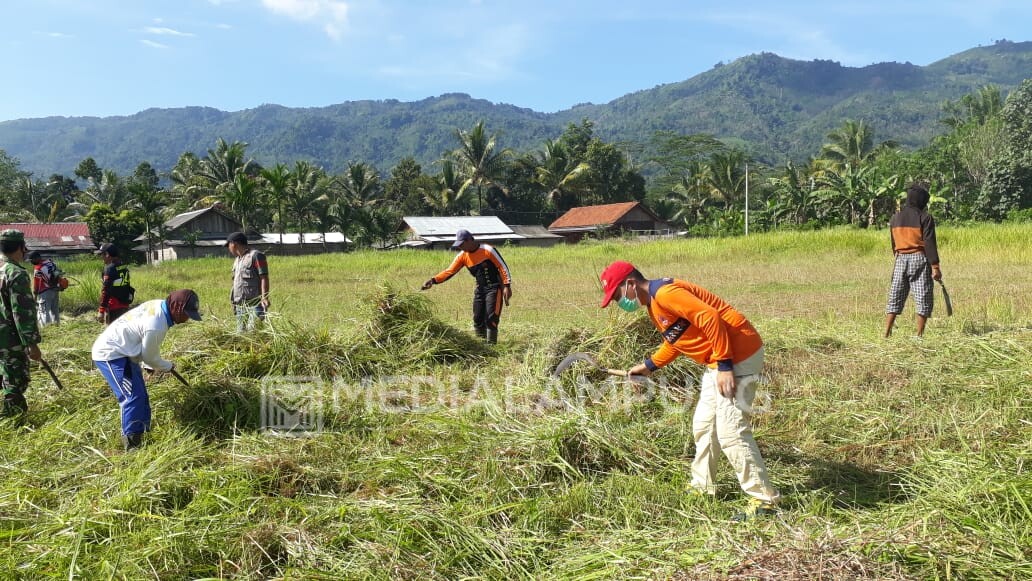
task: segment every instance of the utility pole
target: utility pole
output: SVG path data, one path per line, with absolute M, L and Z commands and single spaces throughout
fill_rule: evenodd
M 749 232 L 749 174 L 748 165 L 746 162 L 745 167 L 745 235 L 748 236 Z

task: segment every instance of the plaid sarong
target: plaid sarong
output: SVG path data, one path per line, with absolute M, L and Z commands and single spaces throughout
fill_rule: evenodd
M 908 294 L 913 292 L 917 314 L 927 318 L 931 315 L 933 307 L 934 288 L 931 276 L 931 268 L 926 257 L 922 252 L 906 254 L 897 254 L 890 287 L 886 312 L 897 314 L 901 313 Z

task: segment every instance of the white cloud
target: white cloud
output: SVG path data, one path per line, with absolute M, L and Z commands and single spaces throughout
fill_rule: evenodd
M 163 44 L 149 40 L 145 39 L 141 39 L 139 42 L 144 45 L 152 48 L 159 49 L 166 49 L 171 48 L 167 45 Z
M 223 23 L 220 23 L 215 25 L 216 28 L 226 30 L 232 29 L 233 27 L 232 25 Z
M 147 27 L 143 30 L 149 34 L 163 36 L 169 36 L 190 37 L 195 36 L 193 33 L 183 32 L 173 29 L 165 27 Z
M 264 7 L 273 13 L 283 15 L 297 21 L 323 21 L 323 31 L 331 38 L 339 41 L 347 25 L 348 19 L 349 6 L 346 2 L 338 0 L 261 0 Z
M 49 32 L 45 35 L 52 38 L 73 38 L 72 35 L 60 32 Z

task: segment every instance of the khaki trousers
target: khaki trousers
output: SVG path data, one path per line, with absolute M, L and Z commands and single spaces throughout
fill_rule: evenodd
M 693 418 L 693 433 L 697 452 L 691 466 L 693 488 L 714 495 L 718 457 L 721 451 L 732 465 L 742 489 L 747 495 L 772 504 L 780 500 L 780 493 L 771 485 L 763 458 L 753 436 L 750 415 L 738 408 L 751 409 L 756 390 L 756 384 L 762 369 L 763 349 L 735 367 L 738 406 L 731 400 L 722 396 L 716 388 L 717 369 L 708 369 L 703 376 L 700 396 Z

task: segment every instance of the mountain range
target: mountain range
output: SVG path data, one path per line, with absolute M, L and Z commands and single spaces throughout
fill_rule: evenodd
M 845 67 L 831 60 L 798 61 L 767 53 L 748 55 L 685 80 L 628 94 L 605 104 L 581 104 L 559 112 L 547 114 L 507 104 L 496 104 L 456 92 L 417 101 L 354 101 L 322 107 L 290 108 L 270 104 L 231 113 L 207 107 L 148 109 L 130 116 L 99 117 L 51 117 L 0 122 L 0 148 L 21 161 L 21 167 L 41 178 L 57 172 L 70 176 L 80 160 L 92 156 L 100 166 L 128 174 L 142 161 L 149 161 L 158 171 L 168 171 L 183 152 L 192 151 L 202 158 L 218 138 L 248 142 L 248 154 L 264 165 L 308 159 L 337 174 L 351 161 L 368 162 L 385 172 L 402 159 L 411 155 L 431 173 L 442 154 L 457 147 L 455 129 L 468 129 L 482 119 L 490 133 L 498 133 L 498 145 L 520 151 L 539 150 L 546 139 L 557 137 L 568 124 L 591 119 L 598 135 L 644 157 L 654 132 L 707 133 L 746 149 L 756 158 L 772 164 L 817 154 L 827 133 L 847 119 L 863 119 L 874 128 L 877 141 L 892 139 L 908 147 L 921 147 L 942 131 L 942 105 L 991 83 L 1006 92 L 1032 76 L 1032 43 L 1001 40 L 992 45 L 970 49 L 924 66 L 889 61 L 862 67 Z

